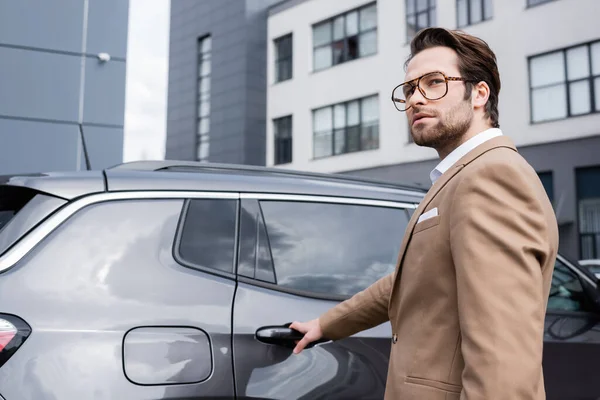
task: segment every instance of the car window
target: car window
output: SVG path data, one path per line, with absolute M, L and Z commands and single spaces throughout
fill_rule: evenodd
M 269 247 L 268 239 L 261 211 L 257 201 L 253 199 L 243 199 L 240 214 L 240 236 L 238 270 L 238 274 L 258 280 L 270 283 L 275 283 L 275 279 L 272 259 Z
M 222 199 L 193 199 L 188 202 L 179 242 L 178 251 L 179 259 L 187 265 L 195 267 L 212 269 L 229 273 L 233 273 L 233 268 L 236 222 L 236 213 L 237 201 Z
M 358 205 L 306 202 L 261 201 L 260 203 L 266 226 L 266 232 L 270 244 L 275 272 L 276 284 L 284 288 L 311 292 L 323 295 L 350 296 L 364 289 L 380 278 L 394 271 L 400 246 L 408 221 L 408 216 L 404 209 Z
M 555 265 L 551 285 L 547 310 L 562 311 L 585 311 L 585 294 L 579 277 L 567 267 L 564 263 L 557 259 Z

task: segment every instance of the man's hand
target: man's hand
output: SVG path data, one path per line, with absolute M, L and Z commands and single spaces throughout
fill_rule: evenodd
M 298 322 L 293 322 L 290 326 L 291 329 L 294 329 L 305 335 L 297 344 L 293 351 L 295 354 L 299 354 L 307 345 L 322 338 L 323 335 L 321 327 L 318 319 L 315 319 L 304 323 Z

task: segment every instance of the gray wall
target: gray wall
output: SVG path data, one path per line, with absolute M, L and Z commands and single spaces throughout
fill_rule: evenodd
M 0 174 L 23 173 L 54 170 L 61 171 L 85 168 L 78 126 L 82 122 L 92 168 L 97 169 L 122 162 L 128 15 L 129 0 L 63 0 L 56 2 L 34 0 L 0 1 L 0 114 Z M 96 55 L 101 52 L 110 53 L 111 61 L 101 64 Z
M 196 160 L 196 115 L 197 39 L 208 34 L 212 36 L 210 138 L 209 162 L 265 165 L 266 73 L 267 8 L 278 0 L 172 0 L 171 5 L 171 19 L 166 152 L 165 157 L 169 159 Z
M 517 149 L 538 173 L 551 171 L 553 176 L 554 198 L 554 205 L 560 232 L 560 252 L 574 260 L 579 259 L 578 214 L 578 208 L 576 194 L 576 168 L 596 166 L 600 166 L 600 136 L 574 140 L 568 140 L 555 143 L 530 146 L 522 146 Z M 387 166 L 369 169 L 343 172 L 346 174 L 399 183 L 413 183 L 425 188 L 430 188 L 429 173 L 437 164 L 439 160 L 431 160 L 421 162 Z

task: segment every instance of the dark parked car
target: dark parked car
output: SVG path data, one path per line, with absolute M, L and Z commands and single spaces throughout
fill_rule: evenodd
M 164 161 L 129 163 L 105 170 L 10 177 L 0 187 L 0 393 L 6 400 L 147 399 L 235 398 L 244 399 L 379 399 L 383 397 L 391 335 L 389 324 L 384 324 L 344 340 L 320 343 L 296 356 L 291 351 L 298 334 L 287 327 L 292 320 L 309 320 L 393 270 L 404 230 L 412 213 L 425 193 L 417 188 L 371 182 L 349 177 L 302 173 L 275 169 Z M 559 256 L 556 267 L 547 319 L 544 362 L 548 399 L 591 399 L 600 396 L 596 367 L 600 358 L 599 289 L 593 275 Z

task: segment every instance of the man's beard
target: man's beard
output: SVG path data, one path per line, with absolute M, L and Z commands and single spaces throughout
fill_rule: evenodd
M 428 111 L 424 109 L 415 109 L 413 113 L 422 112 L 438 117 L 438 123 L 431 127 L 422 126 L 415 129 L 411 126 L 411 134 L 415 143 L 420 146 L 429 147 L 437 150 L 451 148 L 461 141 L 468 130 L 473 119 L 473 111 L 469 106 L 469 101 L 463 101 L 449 111 L 443 119 L 439 118 L 439 114 Z

